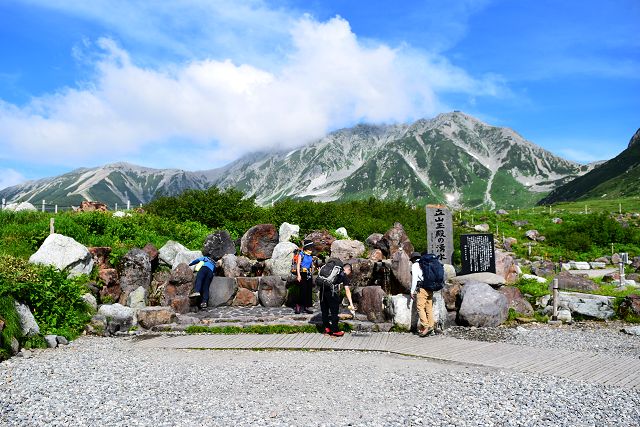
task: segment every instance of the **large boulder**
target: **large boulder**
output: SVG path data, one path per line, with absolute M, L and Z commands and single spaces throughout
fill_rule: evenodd
M 215 307 L 229 305 L 233 300 L 233 298 L 237 290 L 237 283 L 233 278 L 221 277 L 215 276 L 210 284 L 208 305 L 211 307 Z
M 293 258 L 294 251 L 298 248 L 296 244 L 289 242 L 279 242 L 273 250 L 271 258 L 265 261 L 265 274 L 276 276 L 289 276 L 291 272 L 291 265 Z
M 316 230 L 306 235 L 304 239 L 305 240 L 313 242 L 312 253 L 315 257 L 321 253 L 330 253 L 332 243 L 337 239 L 327 230 Z
M 331 258 L 337 258 L 343 261 L 347 261 L 360 256 L 364 253 L 365 249 L 364 244 L 357 240 L 335 240 L 331 245 Z
M 169 324 L 176 321 L 176 313 L 171 307 L 146 307 L 137 311 L 137 321 L 140 326 L 146 329 L 150 329 L 155 326 Z
M 17 203 L 10 203 L 6 205 L 4 209 L 8 211 L 12 211 L 16 212 L 23 211 L 37 211 L 37 208 L 32 204 L 28 202 L 21 202 Z
M 506 284 L 513 284 L 518 280 L 519 270 L 514 258 L 509 253 L 496 249 L 495 252 L 495 261 L 496 273 L 501 276 L 505 278 Z
M 120 285 L 122 292 L 120 299 L 120 304 L 125 304 L 130 293 L 139 287 L 143 287 L 146 291 L 150 288 L 152 274 L 149 256 L 146 252 L 137 248 L 132 249 L 123 256 L 118 266 L 118 270 L 120 279 Z
M 457 283 L 463 285 L 467 283 L 479 282 L 488 284 L 496 288 L 500 287 L 506 283 L 505 277 L 493 273 L 487 272 L 483 272 L 481 273 L 472 273 L 470 274 L 457 276 L 450 279 L 450 283 Z
M 534 312 L 533 308 L 529 302 L 522 295 L 521 291 L 517 287 L 509 286 L 502 286 L 498 291 L 507 298 L 508 308 L 512 308 L 518 313 L 528 316 L 533 316 Z
M 106 328 L 106 332 L 112 335 L 119 331 L 123 332 L 127 332 L 129 329 L 137 324 L 134 309 L 117 303 L 110 305 L 101 305 L 98 310 L 98 315 L 105 316 L 107 323 Z
M 89 247 L 88 250 L 91 254 L 94 261 L 94 265 L 97 265 L 100 270 L 112 268 L 109 258 L 112 250 L 111 247 Z
M 381 323 L 385 322 L 385 318 L 384 301 L 386 294 L 381 286 L 369 286 L 361 289 L 360 291 L 359 302 L 357 308 L 359 312 L 366 315 L 368 320 L 372 322 Z
M 599 289 L 599 285 L 587 278 L 578 275 L 574 275 L 566 271 L 563 271 L 554 277 L 558 279 L 558 285 L 559 289 L 564 290 L 587 291 L 594 291 Z
M 345 227 L 341 227 L 335 230 L 335 235 L 343 239 L 349 240 L 350 239 L 348 235 L 348 233 Z
M 83 274 L 89 275 L 92 271 L 94 263 L 93 258 L 91 254 L 86 247 L 69 237 L 54 233 L 49 235 L 45 240 L 36 253 L 29 258 L 29 262 L 36 264 L 51 265 L 60 270 L 68 269 L 70 278 Z
M 350 287 L 363 287 L 372 284 L 374 272 L 374 262 L 367 259 L 359 258 L 354 260 L 350 260 L 352 267 L 352 273 L 350 279 Z
M 231 305 L 234 306 L 255 306 L 259 303 L 255 293 L 245 288 L 239 288 L 235 296 Z
M 177 242 L 169 240 L 159 250 L 159 259 L 162 264 L 169 266 L 173 266 L 176 255 L 180 252 L 187 251 L 187 248 L 181 244 Z
M 285 302 L 287 294 L 286 287 L 286 281 L 279 276 L 265 276 L 261 278 L 259 286 L 258 295 L 259 300 L 262 306 L 269 307 L 277 307 L 282 306 Z
M 409 293 L 411 288 L 412 274 L 411 272 L 412 264 L 408 253 L 401 249 L 392 254 L 391 270 L 394 277 L 401 286 L 403 293 Z
M 402 224 L 396 222 L 393 227 L 386 232 L 379 243 L 380 248 L 390 259 L 400 249 L 404 250 L 405 254 L 410 254 L 415 250 L 407 235 Z
M 225 254 L 216 264 L 216 276 L 233 277 L 237 277 L 243 275 L 238 265 L 237 255 L 232 254 Z
M 285 242 L 289 242 L 293 239 L 297 240 L 299 237 L 299 233 L 300 229 L 299 225 L 295 225 L 285 222 L 280 225 L 279 231 L 279 243 Z
M 251 228 L 242 236 L 241 243 L 241 250 L 242 254 L 250 258 L 255 259 L 262 260 L 270 258 L 275 247 L 279 242 L 278 232 L 273 224 L 260 224 Z
M 393 320 L 394 325 L 409 330 L 417 330 L 418 317 L 417 312 L 414 306 L 414 300 L 409 295 L 399 294 L 390 297 L 393 308 L 394 317 Z
M 172 265 L 172 269 L 175 269 L 179 264 L 184 263 L 188 264 L 192 261 L 203 256 L 203 254 L 199 251 L 184 250 L 179 252 L 175 255 L 174 260 Z M 195 269 L 195 265 L 190 267 Z
M 168 281 L 164 286 L 163 293 L 163 305 L 172 307 L 175 312 L 180 313 L 189 313 L 190 305 L 189 295 L 193 286 L 194 276 L 193 272 L 187 264 L 181 263 L 175 269 L 171 271 Z
M 236 252 L 236 248 L 232 239 L 228 231 L 224 230 L 218 230 L 207 236 L 203 245 L 202 254 L 211 258 L 217 260 L 228 254 L 233 254 L 234 256 Z
M 478 327 L 494 327 L 499 325 L 508 319 L 508 302 L 506 297 L 502 294 L 495 290 L 488 284 L 475 282 L 477 283 L 468 283 L 463 286 L 461 294 L 462 298 L 457 320 L 460 324 Z
M 40 334 L 40 330 L 38 325 L 33 315 L 28 306 L 17 302 L 15 302 L 15 307 L 19 318 L 19 322 L 21 330 L 22 335 L 28 337 Z
M 558 305 L 559 309 L 566 309 L 570 310 L 572 314 L 578 314 L 585 317 L 604 320 L 609 319 L 615 315 L 613 305 L 615 298 L 599 295 L 560 291 Z M 552 313 L 552 305 L 553 301 L 551 295 L 546 295 L 540 298 L 540 304 L 543 308 L 543 313 L 549 315 Z

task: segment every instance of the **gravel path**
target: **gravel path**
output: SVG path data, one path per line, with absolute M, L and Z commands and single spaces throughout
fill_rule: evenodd
M 0 424 L 10 426 L 291 426 L 306 425 L 402 426 L 415 425 L 452 426 L 640 426 L 640 392 L 549 377 L 436 363 L 431 361 L 377 353 L 273 351 L 233 351 L 133 349 L 129 338 L 101 338 L 83 337 L 70 345 L 56 350 L 38 350 L 30 358 L 15 358 L 0 364 Z
M 615 321 L 609 322 L 585 321 L 572 324 L 552 327 L 545 324 L 533 323 L 516 327 L 478 328 L 455 327 L 447 329 L 446 334 L 452 337 L 466 339 L 495 342 L 502 342 L 533 347 L 593 352 L 615 356 L 623 355 L 627 356 L 640 357 L 640 337 L 629 335 L 619 330 L 630 324 Z

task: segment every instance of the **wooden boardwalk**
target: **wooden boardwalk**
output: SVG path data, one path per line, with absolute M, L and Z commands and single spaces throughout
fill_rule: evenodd
M 331 337 L 320 334 L 302 334 L 253 335 L 249 334 L 227 335 L 165 335 L 136 341 L 134 345 L 141 348 L 204 349 L 279 349 L 376 351 L 420 357 L 446 362 L 555 376 L 577 380 L 640 390 L 640 359 L 629 356 L 614 356 L 585 352 L 537 348 L 510 344 L 464 340 L 441 336 L 434 336 L 423 338 L 408 334 L 388 333 L 348 334 L 340 338 Z

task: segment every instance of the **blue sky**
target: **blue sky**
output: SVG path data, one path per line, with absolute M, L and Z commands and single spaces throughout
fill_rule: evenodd
M 336 129 L 362 122 L 380 123 L 407 122 L 457 108 L 493 125 L 511 127 L 529 140 L 565 158 L 581 162 L 611 158 L 624 149 L 640 122 L 640 4 L 637 0 L 570 0 L 422 1 L 340 0 L 316 1 L 202 0 L 163 1 L 93 0 L 1 0 L 0 13 L 0 188 L 31 179 L 56 175 L 78 167 L 125 161 L 152 167 L 170 167 L 194 170 L 215 168 L 253 150 L 296 147 Z

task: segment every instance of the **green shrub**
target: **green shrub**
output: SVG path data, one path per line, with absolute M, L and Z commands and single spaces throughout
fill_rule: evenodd
M 535 298 L 550 294 L 549 287 L 548 283 L 539 283 L 536 279 L 532 279 L 520 278 L 513 286 L 518 287 L 523 295 L 528 294 Z
M 19 316 L 15 307 L 15 300 L 10 296 L 0 296 L 0 318 L 4 321 L 5 325 L 1 335 L 2 346 L 0 348 L 0 361 L 9 358 L 11 354 L 11 342 L 14 337 L 19 340 L 22 338 L 21 333 L 21 327 L 19 321 Z
M 85 283 L 89 279 L 85 276 L 69 279 L 67 273 L 59 271 L 50 266 L 33 265 L 22 259 L 4 255 L 0 257 L 0 297 L 10 297 L 27 305 L 31 310 L 38 324 L 43 335 L 52 334 L 64 336 L 68 339 L 73 339 L 79 335 L 90 318 L 89 308 L 81 296 L 86 292 Z

